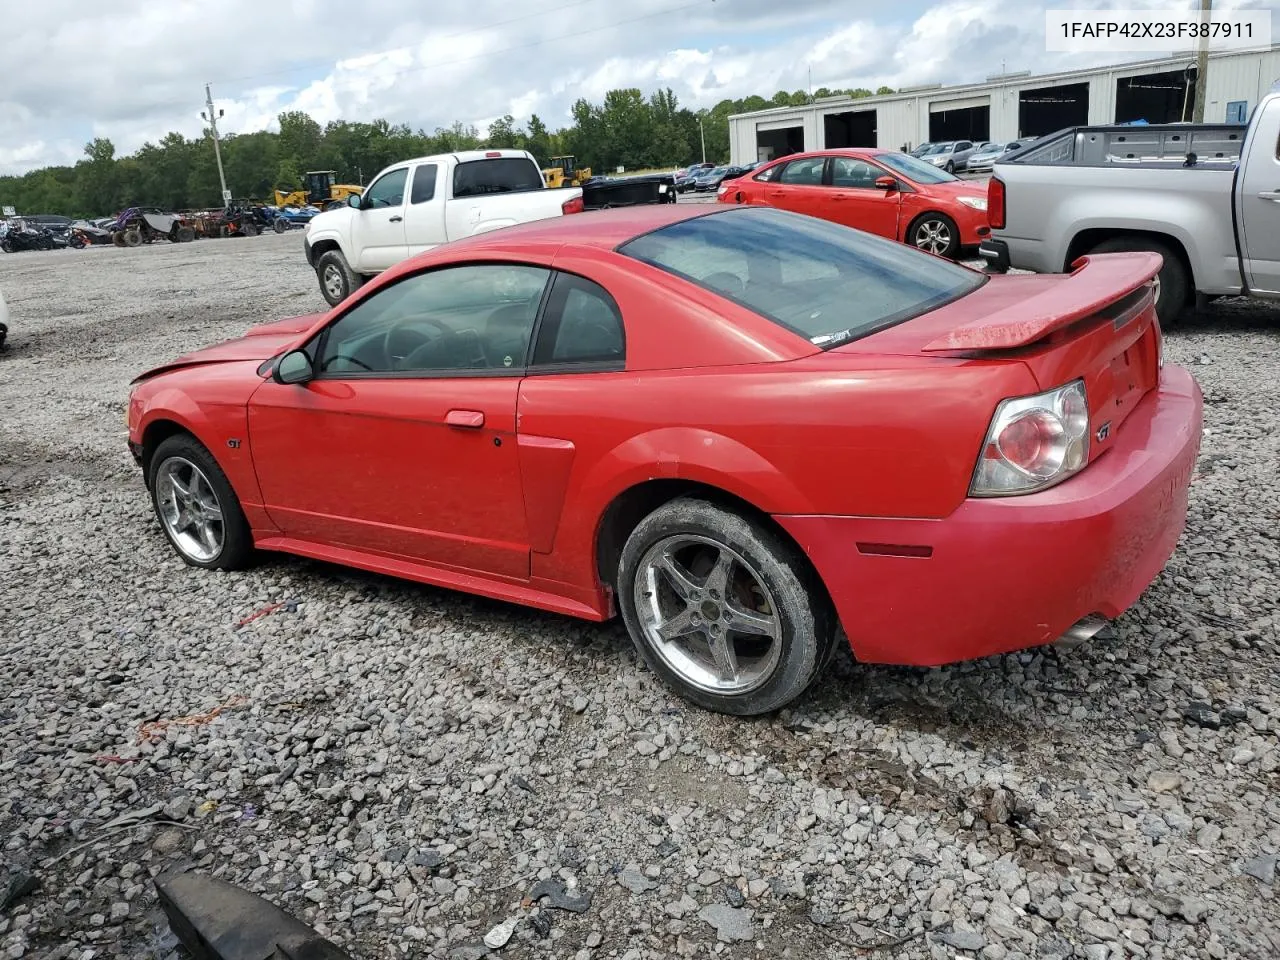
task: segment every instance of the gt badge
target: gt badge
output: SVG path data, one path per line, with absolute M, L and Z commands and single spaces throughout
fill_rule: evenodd
M 1102 424 L 1097 430 L 1095 435 L 1098 442 L 1103 442 L 1107 440 L 1109 436 L 1111 423 L 1109 421 Z

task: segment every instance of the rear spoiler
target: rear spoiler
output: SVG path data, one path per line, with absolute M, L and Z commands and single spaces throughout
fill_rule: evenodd
M 1078 321 L 1089 317 L 1137 290 L 1154 278 L 1163 265 L 1162 256 L 1152 252 L 1119 252 L 1082 256 L 1072 263 L 1072 271 L 1062 282 L 1027 299 L 981 319 L 960 326 L 922 347 L 926 353 L 965 350 L 1005 350 L 1027 346 Z

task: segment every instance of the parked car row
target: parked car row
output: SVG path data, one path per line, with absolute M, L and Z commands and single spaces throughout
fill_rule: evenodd
M 699 163 L 691 165 L 675 174 L 677 191 L 681 193 L 694 192 L 714 192 L 724 181 L 738 178 L 758 167 L 763 161 L 756 161 L 747 164 L 737 165 L 716 165 L 709 163 Z
M 992 141 L 978 142 L 966 140 L 931 142 L 923 143 L 910 152 L 911 156 L 922 160 L 949 173 L 968 172 L 989 172 L 996 160 L 1023 148 L 1038 138 L 1030 137 L 1005 143 Z

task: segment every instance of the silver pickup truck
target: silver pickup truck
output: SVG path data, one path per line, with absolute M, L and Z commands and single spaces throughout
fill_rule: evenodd
M 1143 250 L 1161 253 L 1165 263 L 1156 280 L 1158 316 L 1168 323 L 1190 304 L 1230 294 L 1280 299 L 1280 82 L 1256 107 L 1247 126 L 1220 124 L 1123 125 L 1075 127 L 1048 136 L 1020 154 L 997 160 L 988 189 L 988 213 L 993 232 L 979 250 L 990 272 L 1004 272 L 1011 267 L 1045 273 L 1065 272 L 1083 253 Z

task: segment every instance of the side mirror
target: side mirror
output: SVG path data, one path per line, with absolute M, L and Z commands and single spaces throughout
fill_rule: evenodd
M 278 360 L 272 371 L 272 377 L 275 382 L 286 385 L 300 384 L 310 381 L 314 376 L 314 370 L 311 359 L 303 349 L 296 349 L 287 353 Z
M 351 208 L 359 210 L 362 209 L 362 196 L 357 194 L 350 194 L 348 197 L 348 204 Z
M 895 177 L 885 175 L 875 179 L 874 184 L 876 188 L 888 191 L 896 190 L 898 185 Z

